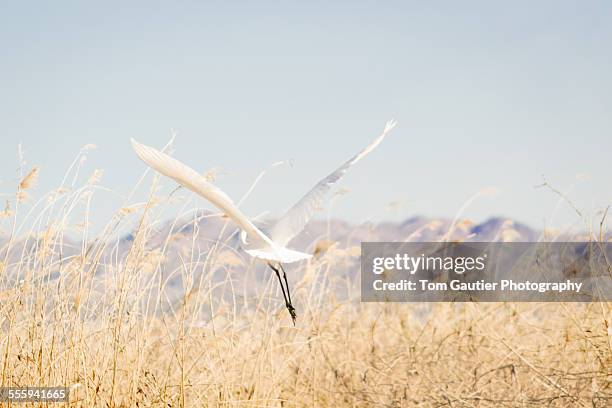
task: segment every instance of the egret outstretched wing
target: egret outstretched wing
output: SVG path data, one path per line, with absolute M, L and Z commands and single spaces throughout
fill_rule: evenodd
M 324 196 L 330 189 L 332 185 L 342 178 L 350 167 L 368 154 L 378 146 L 384 138 L 396 125 L 396 121 L 392 120 L 387 122 L 383 131 L 375 140 L 333 172 L 319 182 L 307 193 L 275 223 L 270 232 L 270 238 L 279 245 L 284 246 L 294 237 L 303 230 L 306 225 L 318 209 Z
M 270 239 L 261 231 L 241 212 L 228 195 L 207 180 L 201 175 L 193 169 L 168 155 L 153 148 L 139 143 L 131 139 L 132 146 L 137 155 L 148 165 L 152 168 L 203 197 L 232 219 L 241 229 L 245 231 L 249 238 L 256 243 L 271 245 Z

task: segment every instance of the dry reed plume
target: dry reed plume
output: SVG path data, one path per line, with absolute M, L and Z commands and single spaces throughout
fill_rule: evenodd
M 191 241 L 178 254 L 170 252 L 173 234 L 152 245 L 151 238 L 160 208 L 171 198 L 157 195 L 154 187 L 147 203 L 126 203 L 99 234 L 89 236 L 90 204 L 102 173 L 96 171 L 82 186 L 78 184 L 82 161 L 76 159 L 60 187 L 35 202 L 21 199 L 39 172 L 34 168 L 18 183 L 16 195 L 0 220 L 4 238 L 0 252 L 0 322 L 3 333 L 0 343 L 1 386 L 70 386 L 70 406 L 87 407 L 209 406 L 214 407 L 320 406 L 453 407 L 610 406 L 612 395 L 612 309 L 609 303 L 575 304 L 534 303 L 460 304 L 360 304 L 358 286 L 333 274 L 338 262 L 355 262 L 359 254 L 349 250 L 340 255 L 329 242 L 322 246 L 315 260 L 292 272 L 296 305 L 300 312 L 297 327 L 293 327 L 278 294 L 275 280 L 271 275 L 259 297 L 241 295 L 234 284 L 250 280 L 254 267 L 220 242 L 203 252 Z M 179 275 L 183 284 L 178 302 L 166 299 L 166 284 L 169 274 Z M 135 221 L 134 238 L 125 252 L 119 251 L 118 231 Z M 180 257 L 177 270 L 165 270 L 168 257 Z M 212 278 L 216 273 L 226 277 L 220 282 Z M 79 241 L 67 239 L 78 233 Z M 338 297 L 338 287 L 346 288 Z

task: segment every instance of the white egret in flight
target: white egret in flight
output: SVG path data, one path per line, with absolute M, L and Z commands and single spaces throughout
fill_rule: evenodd
M 330 190 L 331 186 L 341 178 L 352 165 L 364 157 L 380 144 L 384 138 L 396 125 L 395 120 L 387 122 L 382 133 L 366 147 L 339 167 L 333 172 L 320 181 L 309 191 L 274 224 L 267 235 L 254 225 L 237 206 L 228 195 L 211 183 L 202 175 L 193 169 L 168 155 L 153 148 L 139 143 L 132 139 L 132 146 L 139 158 L 152 168 L 183 186 L 204 197 L 236 223 L 242 231 L 241 236 L 245 252 L 254 257 L 264 260 L 277 275 L 283 294 L 286 306 L 295 325 L 296 313 L 292 304 L 286 274 L 282 264 L 291 263 L 310 258 L 313 255 L 287 248 L 287 244 L 304 229 L 307 223 L 319 208 L 324 195 Z M 279 272 L 279 268 L 283 272 L 284 284 Z

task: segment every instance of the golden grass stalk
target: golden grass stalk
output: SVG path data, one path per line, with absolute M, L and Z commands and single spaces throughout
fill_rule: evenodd
M 204 249 L 199 238 L 202 217 L 177 215 L 165 237 L 155 230 L 171 197 L 157 194 L 155 184 L 146 203 L 125 202 L 99 233 L 91 237 L 84 227 L 79 245 L 69 244 L 74 224 L 96 217 L 89 213 L 99 177 L 92 182 L 53 194 L 23 210 L 10 238 L 0 243 L 3 265 L 0 292 L 0 365 L 2 386 L 65 386 L 71 389 L 69 406 L 80 407 L 269 407 L 418 407 L 564 407 L 569 406 L 608 407 L 612 400 L 612 308 L 610 303 L 574 304 L 538 303 L 442 304 L 360 304 L 358 283 L 337 275 L 338 266 L 358 262 L 359 248 L 338 248 L 330 242 L 321 245 L 314 261 L 290 268 L 296 306 L 301 312 L 294 328 L 279 297 L 275 278 L 267 274 L 262 282 L 252 260 L 242 258 L 230 245 L 232 225 L 225 222 L 216 240 Z M 133 225 L 133 239 L 124 251 L 120 251 L 119 231 Z M 18 191 L 31 187 L 38 172 L 35 167 L 20 181 Z M 78 180 L 74 165 L 63 180 Z M 178 226 L 191 225 L 190 233 L 177 233 Z M 451 228 L 462 228 L 458 218 Z M 256 280 L 262 285 L 247 289 Z

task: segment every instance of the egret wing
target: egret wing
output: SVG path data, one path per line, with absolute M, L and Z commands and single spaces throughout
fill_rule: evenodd
M 392 130 L 397 123 L 393 120 L 387 122 L 382 133 L 366 147 L 343 164 L 337 169 L 319 182 L 292 207 L 275 223 L 270 231 L 270 238 L 279 245 L 284 246 L 294 237 L 303 230 L 306 225 L 319 208 L 325 194 L 330 190 L 331 186 L 343 177 L 350 167 L 368 154 L 380 144 L 388 132 Z
M 131 142 L 134 150 L 141 160 L 145 162 L 150 167 L 203 197 L 232 219 L 242 230 L 246 232 L 250 239 L 262 243 L 270 244 L 270 240 L 241 212 L 228 195 L 207 180 L 201 175 L 193 169 L 168 155 L 153 148 L 139 143 L 132 139 Z

